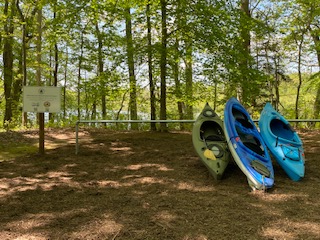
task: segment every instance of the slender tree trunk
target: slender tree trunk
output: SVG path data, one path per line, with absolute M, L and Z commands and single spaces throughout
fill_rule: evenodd
M 91 120 L 96 120 L 97 116 L 97 102 L 98 101 L 94 100 L 92 105 Z
M 298 74 L 299 82 L 297 87 L 297 91 L 295 107 L 295 118 L 298 119 L 299 119 L 299 104 L 300 90 L 302 85 L 302 81 L 301 64 L 302 51 L 303 41 L 303 37 L 302 35 L 302 40 L 300 42 L 296 41 L 298 45 Z
M 179 50 L 179 42 L 178 38 L 176 38 L 174 46 L 174 57 L 172 65 L 172 68 L 175 85 L 175 95 L 177 98 L 177 105 L 178 109 L 179 119 L 182 120 L 184 119 L 184 112 L 185 106 L 183 100 L 182 101 L 183 97 L 181 86 L 181 83 L 179 77 L 179 61 L 180 57 Z M 184 124 L 181 123 L 180 125 L 180 129 L 183 130 L 184 130 Z
M 268 45 L 267 43 L 264 47 L 266 62 L 266 72 L 269 76 L 270 75 L 272 74 L 271 69 L 271 64 L 269 58 L 269 50 Z M 272 79 L 270 77 L 270 79 L 268 83 L 268 88 L 270 96 L 269 95 L 269 100 L 271 103 L 273 107 L 274 105 L 274 101 L 273 86 L 274 84 Z M 257 57 L 259 54 L 260 53 L 257 53 Z M 258 59 L 257 61 L 257 66 L 258 64 Z
M 213 110 L 216 111 L 217 107 L 218 96 L 217 92 L 218 88 L 218 84 L 215 80 L 214 85 L 214 101 Z
M 19 106 L 20 101 L 22 92 L 23 74 L 23 63 L 22 54 L 21 51 L 18 57 L 19 61 L 18 66 L 18 73 L 13 82 L 12 101 L 13 116 L 15 117 L 20 115 L 20 111 Z M 22 50 L 21 48 L 20 51 Z
M 150 104 L 151 120 L 155 120 L 156 118 L 156 107 L 155 90 L 155 86 L 153 78 L 153 68 L 152 61 L 153 57 L 152 52 L 153 48 L 152 47 L 152 38 L 151 34 L 152 26 L 151 28 L 150 7 L 150 0 L 149 1 L 146 7 L 147 24 L 148 34 L 147 32 L 148 46 L 148 73 L 149 79 L 150 99 Z M 152 131 L 156 131 L 156 124 L 154 123 L 150 123 L 151 132 Z
M 161 81 L 160 79 L 161 87 L 160 108 L 160 119 L 162 120 L 166 120 L 167 116 L 166 115 L 166 75 L 167 53 L 167 39 L 168 35 L 167 30 L 167 13 L 166 4 L 167 4 L 166 0 L 162 0 L 160 1 L 161 5 L 161 48 L 160 69 L 160 75 Z M 161 123 L 160 126 L 160 130 L 163 131 L 168 131 L 166 123 Z
M 22 52 L 22 68 L 23 82 L 21 87 L 27 85 L 27 48 L 28 40 L 30 40 L 30 38 L 28 38 L 28 22 L 32 20 L 36 14 L 37 12 L 37 7 L 36 7 L 32 10 L 31 15 L 29 20 L 27 19 L 29 18 L 25 17 L 20 7 L 20 1 L 16 0 L 16 8 L 18 12 L 20 19 L 22 23 L 22 46 L 21 44 Z M 22 124 L 23 126 L 27 126 L 28 117 L 27 112 L 23 112 L 22 117 Z
M 193 69 L 192 44 L 192 38 L 191 40 L 188 36 L 186 42 L 186 67 L 185 71 L 186 87 L 187 105 L 186 109 L 187 108 L 186 114 L 187 119 L 193 119 L 193 103 L 192 98 L 193 100 Z
M 37 52 L 36 56 L 38 65 L 36 71 L 36 77 L 38 85 L 39 86 L 43 85 L 42 84 L 41 75 L 42 68 L 41 70 L 42 55 L 41 50 L 42 52 L 42 9 L 40 8 L 38 9 L 37 20 L 37 37 L 36 46 Z M 45 151 L 45 146 L 44 121 L 44 113 L 38 113 L 39 131 L 39 153 L 44 155 Z
M 54 79 L 53 86 L 57 86 L 58 84 L 58 77 L 59 61 L 59 52 L 58 45 L 56 42 L 54 46 L 55 50 L 55 58 L 54 63 L 55 61 L 54 71 L 53 76 L 54 74 Z
M 184 60 L 185 64 L 185 72 L 184 70 L 185 78 L 185 97 L 184 99 L 186 111 L 185 114 L 185 118 L 189 119 L 193 119 L 193 65 L 193 58 L 192 54 L 193 50 L 193 42 L 192 31 L 188 30 L 182 33 L 182 37 L 184 42 L 185 52 Z M 188 1 L 182 1 L 180 0 L 176 3 L 178 4 L 177 9 L 178 7 L 178 28 L 188 26 L 188 22 L 189 20 L 188 15 L 182 13 L 189 7 L 187 5 Z
M 26 86 L 27 80 L 27 69 L 26 65 L 27 53 L 27 46 L 26 37 L 27 33 L 26 28 L 26 20 L 19 5 L 19 1 L 20 0 L 16 1 L 16 7 L 18 11 L 20 18 L 21 22 L 25 23 L 23 24 L 22 25 L 22 43 L 21 47 L 22 59 L 22 84 L 21 89 L 22 87 L 22 86 Z M 22 115 L 22 126 L 27 126 L 27 112 L 23 112 Z
M 250 20 L 251 16 L 251 15 L 249 7 L 249 0 L 241 0 L 241 9 L 243 16 L 243 17 L 241 21 L 241 28 L 240 32 L 242 43 L 242 50 L 243 56 L 241 57 L 240 66 L 241 74 L 242 78 L 241 79 L 241 100 L 245 105 L 249 100 L 249 90 L 248 92 L 249 84 L 249 80 L 248 75 L 249 67 L 250 45 L 250 30 L 247 24 L 249 18 Z
M 275 81 L 274 85 L 275 89 L 275 108 L 278 112 L 279 109 L 280 101 L 280 94 L 279 89 L 280 83 L 278 71 L 279 61 L 279 57 L 280 56 L 276 55 L 274 60 L 275 68 Z
M 5 107 L 4 124 L 9 123 L 12 119 L 12 95 L 13 73 L 13 34 L 14 28 L 13 24 L 14 8 L 14 1 L 8 2 L 10 1 L 6 0 L 4 8 L 4 15 L 6 18 L 6 22 L 4 25 L 4 32 L 5 36 L 3 40 L 3 62 L 4 70 L 3 74 L 4 82 Z
M 89 120 L 90 115 L 89 110 L 90 112 L 89 103 L 89 102 L 91 98 L 91 96 L 89 96 L 89 89 L 88 91 L 87 86 L 85 83 L 84 86 L 83 90 L 85 97 L 84 97 L 85 99 L 84 104 L 85 102 L 85 119 L 88 120 Z
M 59 51 L 57 42 L 55 42 L 54 47 L 54 62 L 53 79 L 53 83 L 52 85 L 57 87 L 58 83 L 58 78 L 59 60 Z M 50 122 L 54 123 L 54 113 L 49 113 L 49 118 Z M 56 19 L 56 14 L 57 16 L 56 9 L 56 4 L 54 7 L 54 14 L 53 18 Z
M 106 119 L 106 88 L 104 79 L 102 77 L 104 71 L 103 56 L 102 47 L 103 49 L 103 41 L 101 33 L 97 22 L 95 25 L 97 38 L 98 40 L 98 75 L 100 83 L 101 93 L 101 102 L 102 118 L 105 119 Z
M 68 45 L 66 45 L 66 54 L 64 70 L 64 80 L 63 97 L 63 119 L 66 120 L 66 96 L 67 82 L 67 78 L 68 62 Z
M 81 98 L 81 72 L 83 56 L 84 37 L 84 29 L 81 33 L 80 53 L 78 64 L 78 79 L 77 86 L 77 104 L 78 120 L 80 120 L 81 116 L 81 108 L 80 110 L 81 101 L 80 96 Z
M 130 113 L 130 119 L 133 120 L 137 120 L 137 99 L 136 86 L 136 82 L 134 64 L 134 51 L 132 33 L 132 26 L 130 8 L 126 8 L 125 10 L 126 28 L 127 51 L 127 60 L 129 72 L 130 92 L 130 101 L 129 105 Z M 131 128 L 134 129 L 138 129 L 138 125 L 136 124 L 131 124 Z
M 181 81 L 180 78 L 180 72 L 179 63 L 181 59 L 181 55 L 179 51 L 180 46 L 179 41 L 179 35 L 176 35 L 173 52 L 174 50 L 172 66 L 173 76 L 175 84 L 175 95 L 177 99 L 177 105 L 179 117 L 180 121 L 181 120 L 185 119 L 185 110 L 186 106 L 185 105 Z M 181 29 L 182 27 L 186 25 L 185 17 L 181 8 L 182 4 L 181 5 L 181 0 L 177 0 L 176 3 L 177 13 L 175 20 L 175 24 L 177 29 Z M 185 130 L 185 124 L 181 123 L 180 124 L 180 128 L 181 130 Z

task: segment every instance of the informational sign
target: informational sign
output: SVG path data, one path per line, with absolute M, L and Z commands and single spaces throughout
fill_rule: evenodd
M 47 86 L 24 86 L 23 91 L 23 111 L 25 112 L 29 112 L 46 113 L 44 112 L 54 113 L 59 112 L 61 108 L 61 87 Z

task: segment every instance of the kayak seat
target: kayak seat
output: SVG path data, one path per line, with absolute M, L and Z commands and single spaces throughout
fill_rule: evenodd
M 272 133 L 276 136 L 290 141 L 294 141 L 294 131 L 290 124 L 286 124 L 280 120 L 278 119 L 273 119 L 270 123 L 270 128 Z
M 240 122 L 242 126 L 246 128 L 253 129 L 253 126 L 246 115 L 240 111 L 234 108 L 233 107 L 232 112 L 233 116 L 237 122 L 238 120 L 239 124 Z
M 261 149 L 261 144 L 259 140 L 254 136 L 250 134 L 246 134 L 241 132 L 242 131 L 238 131 L 239 136 L 243 144 L 248 148 L 258 154 L 262 156 L 264 155 L 264 151 L 262 147 Z
M 264 151 L 261 149 L 260 145 L 256 144 L 258 143 L 248 142 L 243 142 L 244 145 L 251 150 L 262 156 L 264 155 Z
M 253 129 L 253 125 L 247 120 L 243 119 L 236 119 L 236 121 L 237 121 L 244 127 L 249 129 Z
M 222 135 L 210 135 L 206 137 L 205 140 L 208 141 L 225 141 L 225 137 Z
M 204 121 L 200 128 L 200 137 L 202 140 L 217 141 L 225 141 L 225 137 L 224 134 L 222 127 L 217 123 L 213 121 Z

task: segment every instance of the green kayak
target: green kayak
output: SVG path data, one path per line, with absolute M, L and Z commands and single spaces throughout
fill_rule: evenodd
M 223 128 L 223 122 L 220 118 L 209 105 L 207 102 L 202 111 L 196 120 L 193 126 L 192 135 L 193 144 L 196 151 L 204 165 L 208 168 L 209 171 L 216 180 L 220 180 L 222 177 L 231 157 L 227 144 L 224 133 Z

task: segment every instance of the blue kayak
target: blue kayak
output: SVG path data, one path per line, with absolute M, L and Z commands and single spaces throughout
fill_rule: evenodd
M 265 190 L 274 186 L 274 172 L 271 159 L 264 142 L 257 128 L 245 108 L 241 105 L 237 99 L 233 97 L 227 101 L 224 111 L 224 129 L 230 151 L 235 161 L 239 167 L 246 176 L 250 187 L 254 190 Z
M 261 134 L 265 142 L 271 153 L 279 164 L 293 181 L 297 181 L 301 180 L 304 176 L 305 172 L 304 158 L 304 154 L 303 145 L 301 140 L 296 132 L 291 126 L 287 120 L 278 112 L 274 109 L 270 103 L 267 103 L 264 108 L 261 114 L 259 121 L 259 126 Z

